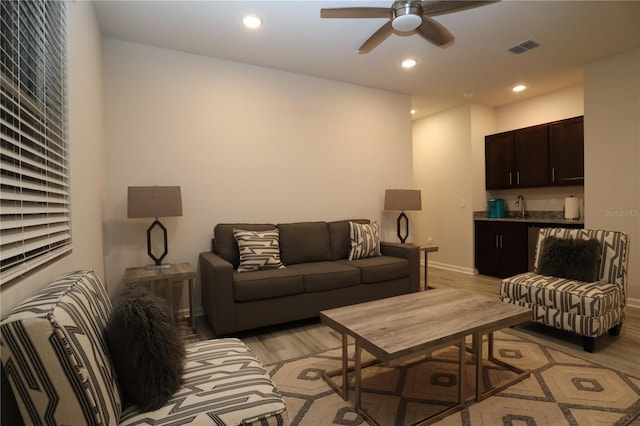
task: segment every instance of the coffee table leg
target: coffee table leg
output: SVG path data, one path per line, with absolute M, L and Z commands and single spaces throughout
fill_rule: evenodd
M 493 332 L 492 332 L 488 334 L 488 359 L 495 359 L 494 356 L 494 336 Z
M 348 399 L 348 338 L 347 333 L 342 333 L 342 376 L 343 382 L 342 386 L 343 392 L 343 398 L 346 402 Z
M 464 400 L 464 385 L 465 367 L 465 363 L 466 343 L 463 337 L 458 345 L 459 357 L 459 379 L 458 394 L 458 398 L 459 404 L 463 404 Z
M 481 402 L 482 391 L 481 387 L 482 383 L 482 371 L 483 367 L 482 363 L 483 355 L 483 348 L 482 333 L 475 333 L 473 339 L 474 339 L 476 363 L 476 400 Z
M 355 342 L 355 351 L 354 355 L 355 361 L 355 402 L 356 410 L 361 410 L 361 372 L 362 368 L 361 363 L 361 349 L 360 344 L 358 339 L 356 337 Z
M 530 372 L 504 362 L 494 357 L 494 337 L 493 332 L 487 333 L 488 339 L 488 355 L 487 362 L 498 365 L 516 374 L 512 379 L 504 381 L 504 382 L 496 386 L 491 385 L 490 388 L 483 392 L 480 387 L 482 378 L 483 362 L 482 364 L 482 333 L 478 333 L 478 338 L 479 342 L 478 347 L 479 352 L 476 364 L 476 371 L 477 375 L 476 380 L 476 400 L 479 402 L 494 394 L 499 392 L 529 377 L 530 376 Z

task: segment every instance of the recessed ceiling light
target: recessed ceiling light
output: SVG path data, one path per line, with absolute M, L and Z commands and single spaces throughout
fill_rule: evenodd
M 258 16 L 254 15 L 248 15 L 243 18 L 243 23 L 246 27 L 251 28 L 257 28 L 261 26 L 261 20 Z
M 463 93 L 464 97 L 469 98 L 473 97 L 474 96 L 474 92 L 470 91 L 468 91 Z
M 417 63 L 417 61 L 416 60 L 412 58 L 407 58 L 409 59 L 406 59 L 401 62 L 401 66 L 405 68 L 410 68 L 414 67 Z
M 520 84 L 513 87 L 512 86 L 512 91 L 515 92 L 521 92 L 525 90 L 527 88 L 526 85 Z
M 411 109 L 410 112 L 412 115 L 416 113 L 416 110 L 415 109 Z

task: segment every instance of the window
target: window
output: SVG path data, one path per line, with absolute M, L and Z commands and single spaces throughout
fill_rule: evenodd
M 1 1 L 0 78 L 0 127 L 1 131 L 0 162 L 1 169 L 0 182 L 0 282 L 4 283 L 71 250 L 71 238 L 68 167 L 68 150 L 66 134 L 66 61 L 67 38 L 66 33 L 66 1 L 6 1 Z

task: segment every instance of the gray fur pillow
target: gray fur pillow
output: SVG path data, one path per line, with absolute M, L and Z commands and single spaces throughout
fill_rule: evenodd
M 134 403 L 144 411 L 158 409 L 166 403 L 181 385 L 184 366 L 185 350 L 178 331 L 168 313 L 163 300 L 151 294 L 142 287 L 132 286 L 124 289 L 114 307 L 106 330 L 108 347 L 123 394 L 124 401 Z
M 541 248 L 541 257 L 539 263 L 539 273 L 543 275 L 569 279 L 586 282 L 593 282 L 598 280 L 602 249 L 599 241 L 595 239 L 584 240 L 582 239 L 565 239 L 554 237 L 548 237 L 543 240 Z

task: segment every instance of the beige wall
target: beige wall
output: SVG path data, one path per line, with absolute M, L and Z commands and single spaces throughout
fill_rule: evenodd
M 169 231 L 169 262 L 187 261 L 197 266 L 198 253 L 209 250 L 214 224 L 225 222 L 271 222 L 333 220 L 358 217 L 382 220 L 384 239 L 395 239 L 395 213 L 382 212 L 384 189 L 412 187 L 410 97 L 347 84 L 110 39 L 104 39 L 104 72 L 107 186 L 105 224 L 105 261 L 110 294 L 118 290 L 126 267 L 148 264 L 145 231 L 152 219 L 126 219 L 126 192 L 129 185 L 181 185 L 184 216 L 161 219 Z
M 575 86 L 508 105 L 496 108 L 496 127 L 495 132 L 499 132 L 511 130 L 572 117 L 579 116 L 584 114 L 584 89 L 583 85 Z
M 455 206 L 466 192 L 462 180 L 469 179 L 472 186 L 473 210 L 481 210 L 486 203 L 480 183 L 484 187 L 484 153 L 475 137 L 469 135 L 469 126 L 480 125 L 489 133 L 498 132 L 581 115 L 585 115 L 585 186 L 492 191 L 485 192 L 487 198 L 504 197 L 512 210 L 517 194 L 524 194 L 528 210 L 562 210 L 564 197 L 571 195 L 583 198 L 583 211 L 586 227 L 621 230 L 629 234 L 631 241 L 629 264 L 629 303 L 640 307 L 640 266 L 637 246 L 640 236 L 640 52 L 635 51 L 589 65 L 585 71 L 585 84 L 494 109 L 492 113 L 477 108 L 474 115 L 463 107 L 414 121 L 414 172 L 417 188 L 423 189 L 423 200 L 435 200 L 431 210 L 420 212 L 415 225 L 422 237 L 435 236 L 434 240 L 440 247 L 440 252 L 430 256 L 434 265 L 465 272 L 469 270 L 469 247 L 473 251 L 473 233 L 468 223 L 469 213 Z M 472 173 L 467 172 L 468 156 L 471 156 Z
M 585 225 L 591 228 L 617 230 L 627 233 L 630 239 L 628 279 L 630 303 L 640 307 L 640 200 L 640 49 L 587 66 L 585 72 Z
M 422 240 L 430 238 L 441 248 L 429 257 L 431 265 L 468 273 L 474 272 L 473 221 L 473 211 L 486 210 L 487 199 L 495 197 L 505 198 L 510 209 L 515 209 L 515 197 L 520 194 L 525 196 L 527 210 L 563 210 L 564 197 L 573 195 L 584 198 L 584 187 L 539 188 L 513 190 L 485 191 L 484 135 L 581 115 L 583 114 L 583 86 L 578 86 L 498 108 L 493 108 L 472 104 L 446 111 L 415 121 L 413 127 L 414 149 L 413 163 L 415 186 L 423 191 L 423 211 L 416 215 L 417 238 Z
M 101 40 L 92 4 L 83 2 L 69 2 L 68 6 L 69 18 L 69 31 L 68 60 L 69 64 L 68 109 L 68 132 L 71 162 L 70 167 L 70 175 L 73 252 L 57 261 L 25 277 L 3 284 L 1 288 L 1 302 L 2 314 L 64 272 L 77 269 L 92 269 L 104 278 L 102 235 L 102 205 L 104 189 L 104 157 L 102 113 L 102 93 Z
M 516 129 L 578 116 L 584 115 L 584 85 L 579 85 L 501 107 L 495 109 L 496 117 L 496 124 L 495 133 Z M 564 207 L 564 197 L 574 196 L 584 200 L 584 186 L 569 186 L 567 187 L 515 189 L 487 191 L 487 199 L 496 198 L 504 198 L 510 210 L 517 210 L 515 203 L 517 195 L 523 195 L 525 199 L 525 206 L 528 211 L 562 211 Z
M 487 209 L 487 196 L 485 180 L 485 136 L 489 134 L 495 133 L 497 116 L 495 109 L 490 107 L 482 106 L 477 105 L 474 110 L 475 112 L 474 119 L 472 123 L 472 152 L 471 150 L 473 172 L 472 176 L 473 194 L 473 211 L 481 211 Z
M 473 273 L 473 245 L 468 242 L 473 241 L 473 211 L 477 204 L 477 198 L 484 195 L 484 135 L 490 133 L 493 128 L 493 109 L 475 104 L 468 104 L 461 107 L 449 110 L 415 121 L 413 129 L 413 159 L 414 179 L 416 187 L 422 190 L 423 210 L 415 213 L 414 240 L 420 243 L 431 242 L 439 246 L 439 251 L 430 255 L 430 262 L 434 265 L 468 273 Z M 475 175 L 482 173 L 482 180 L 477 179 Z
M 282 72 L 115 41 L 101 39 L 92 6 L 84 2 L 70 2 L 69 7 L 69 127 L 74 253 L 26 277 L 1 286 L 1 307 L 4 312 L 61 273 L 80 268 L 94 269 L 107 280 L 111 294 L 118 288 L 125 267 L 147 263 L 144 238 L 148 220 L 126 220 L 126 186 L 131 185 L 182 185 L 185 216 L 162 220 L 169 229 L 170 261 L 197 261 L 197 253 L 208 248 L 212 228 L 217 222 L 312 220 L 362 217 L 382 220 L 384 239 L 395 240 L 395 212 L 382 212 L 384 188 L 413 187 L 423 190 L 423 212 L 411 212 L 411 241 L 423 241 L 430 236 L 442 251 L 431 256 L 437 264 L 468 272 L 472 267 L 472 211 L 482 209 L 488 196 L 503 196 L 512 205 L 513 191 L 485 193 L 483 134 L 585 114 L 585 148 L 588 191 L 584 191 L 587 226 L 623 230 L 631 235 L 630 295 L 640 305 L 640 275 L 635 246 L 640 239 L 639 218 L 640 180 L 638 51 L 592 64 L 584 71 L 586 84 L 495 109 L 472 104 L 413 122 L 413 148 L 407 111 L 410 103 L 405 96 Z M 561 210 L 564 195 L 581 195 L 581 188 L 523 190 L 530 209 Z

